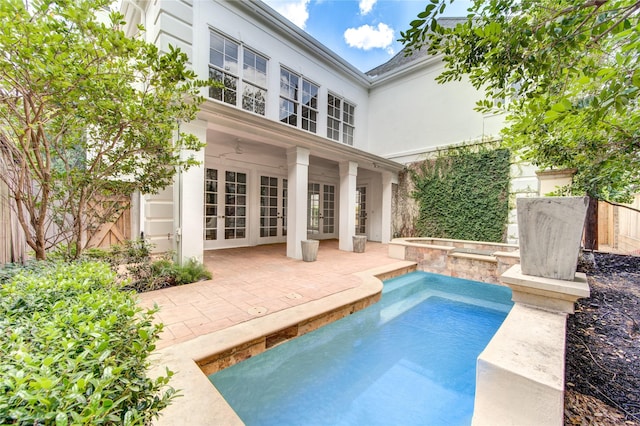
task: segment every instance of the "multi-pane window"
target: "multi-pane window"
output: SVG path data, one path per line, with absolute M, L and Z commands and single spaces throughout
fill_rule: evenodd
M 298 104 L 297 102 L 299 86 L 299 77 L 296 75 L 285 69 L 281 69 L 280 74 L 280 107 L 279 120 L 284 123 L 289 124 L 293 126 L 297 126 L 297 120 Z
M 211 169 L 207 168 L 205 176 L 205 188 L 204 221 L 204 228 L 205 240 L 217 240 L 218 214 L 218 171 L 215 169 Z
M 307 206 L 307 213 L 308 217 L 307 224 L 307 233 L 312 234 L 318 234 L 320 231 L 320 183 L 308 183 Z
M 354 122 L 355 110 L 355 106 L 334 95 L 329 92 L 328 99 L 327 138 L 342 142 L 348 145 L 353 145 L 354 141 L 354 132 L 355 126 Z
M 216 33 L 210 32 L 210 40 L 209 77 L 214 80 L 222 82 L 225 87 L 211 87 L 208 96 L 236 106 L 237 100 L 238 78 L 238 61 L 239 45 L 232 41 Z
M 280 75 L 280 105 L 279 120 L 284 123 L 297 127 L 299 126 L 303 129 L 315 133 L 317 132 L 318 102 L 318 97 L 319 87 L 286 69 L 281 68 Z M 297 117 L 300 113 L 302 118 Z
M 334 233 L 335 223 L 335 185 L 324 185 L 323 200 L 323 232 L 326 234 L 330 234 Z
M 248 111 L 251 111 L 261 115 L 265 115 L 266 90 L 267 82 L 267 59 L 249 50 L 245 49 L 243 57 L 243 91 L 242 108 Z
M 225 174 L 225 207 L 224 236 L 225 240 L 232 239 L 240 239 L 246 237 L 246 217 L 247 201 L 246 197 L 247 185 L 247 175 L 244 173 L 227 171 Z
M 329 138 L 338 141 L 340 140 L 340 130 L 341 104 L 342 102 L 340 98 L 338 98 L 331 94 L 328 94 L 328 114 L 327 137 Z
M 222 83 L 223 87 L 210 87 L 209 92 L 210 97 L 238 107 L 239 91 L 241 94 L 241 107 L 245 110 L 253 112 L 261 115 L 265 115 L 267 76 L 267 59 L 262 56 L 219 34 L 212 31 L 210 37 L 209 77 Z
M 261 176 L 260 192 L 260 237 L 273 237 L 277 236 L 279 215 L 278 210 L 278 177 Z
M 315 133 L 316 134 L 318 110 L 318 86 L 315 85 L 307 81 L 303 81 L 302 102 L 302 129 Z

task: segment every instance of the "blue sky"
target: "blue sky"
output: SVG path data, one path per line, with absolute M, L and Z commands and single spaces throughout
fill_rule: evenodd
M 267 4 L 362 71 L 367 71 L 385 62 L 402 49 L 402 45 L 397 42 L 401 31 L 407 30 L 411 21 L 425 8 L 430 0 L 262 0 Z M 470 0 L 458 0 L 448 6 L 443 16 L 465 16 Z

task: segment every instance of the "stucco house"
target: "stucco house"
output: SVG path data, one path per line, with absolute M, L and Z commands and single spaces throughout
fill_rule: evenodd
M 288 257 L 301 258 L 301 240 L 337 238 L 341 250 L 351 251 L 353 235 L 364 235 L 371 241 L 388 242 L 391 238 L 392 188 L 403 165 L 435 149 L 464 142 L 486 139 L 496 134 L 501 125 L 500 117 L 484 116 L 472 109 L 480 95 L 466 82 L 439 85 L 434 80 L 444 66 L 439 58 L 418 54 L 408 59 L 402 54 L 364 74 L 260 1 L 184 0 L 162 1 L 124 0 L 121 8 L 128 23 L 127 32 L 134 35 L 140 22 L 146 27 L 145 38 L 167 51 L 169 44 L 180 48 L 189 55 L 191 65 L 201 78 L 213 77 L 224 82 L 224 89 L 209 88 L 197 120 L 181 124 L 181 131 L 193 132 L 207 147 L 196 155 L 203 165 L 178 175 L 173 186 L 156 195 L 140 194 L 134 197 L 133 235 L 143 234 L 159 251 L 176 250 L 179 257 L 202 259 L 203 250 L 286 242 Z

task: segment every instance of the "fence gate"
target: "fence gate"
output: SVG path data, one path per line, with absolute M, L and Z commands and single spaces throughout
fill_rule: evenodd
M 131 239 L 131 212 L 128 198 L 124 197 L 121 201 L 122 205 L 126 208 L 121 209 L 115 217 L 113 221 L 108 223 L 102 224 L 89 241 L 88 247 L 92 247 L 105 248 L 117 244 L 123 244 L 126 240 Z

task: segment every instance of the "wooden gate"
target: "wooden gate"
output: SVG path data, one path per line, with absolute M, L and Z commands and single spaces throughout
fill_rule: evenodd
M 93 235 L 88 243 L 87 247 L 92 247 L 105 248 L 115 244 L 122 244 L 131 238 L 131 212 L 129 199 L 124 198 L 120 201 L 123 207 L 118 213 L 113 221 L 108 223 L 102 224 Z

